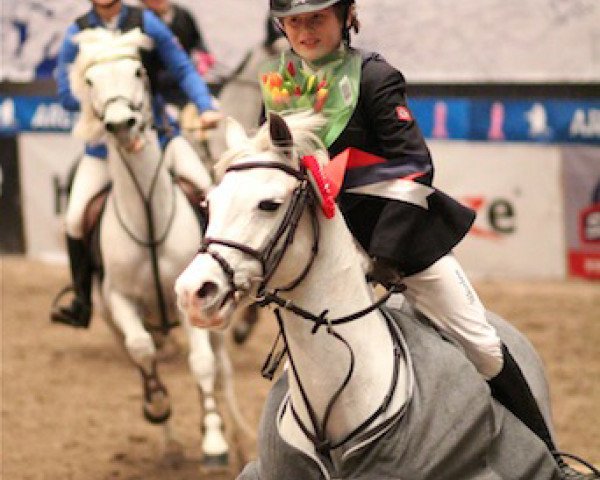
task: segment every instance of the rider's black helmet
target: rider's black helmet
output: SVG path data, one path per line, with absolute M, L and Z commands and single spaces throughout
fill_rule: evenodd
M 334 5 L 340 5 L 344 7 L 342 18 L 347 18 L 351 7 L 355 2 L 355 0 L 269 0 L 269 7 L 270 15 L 276 19 L 276 22 L 281 30 L 281 25 L 278 24 L 280 18 L 283 17 L 318 11 Z M 357 34 L 359 27 L 359 22 L 355 19 L 350 27 L 344 24 L 342 27 L 342 39 L 349 45 L 350 43 L 350 28 L 352 28 Z
M 269 7 L 271 15 L 275 17 L 281 17 L 312 12 L 324 9 L 337 3 L 350 3 L 350 0 L 269 0 Z

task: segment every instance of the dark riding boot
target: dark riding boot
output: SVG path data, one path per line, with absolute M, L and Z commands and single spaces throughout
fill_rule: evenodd
M 559 456 L 554 454 L 557 450 L 552 439 L 549 429 L 530 388 L 520 368 L 504 344 L 502 346 L 504 364 L 500 373 L 488 381 L 493 397 L 509 410 L 543 441 L 554 457 L 561 472 L 561 479 L 566 480 L 582 480 L 589 477 L 574 470 Z
M 52 309 L 51 316 L 52 321 L 80 328 L 88 328 L 92 313 L 91 296 L 93 267 L 91 258 L 89 254 L 88 249 L 84 241 L 67 235 L 67 248 L 69 257 L 73 288 L 75 296 L 70 305 L 66 306 L 57 306 Z

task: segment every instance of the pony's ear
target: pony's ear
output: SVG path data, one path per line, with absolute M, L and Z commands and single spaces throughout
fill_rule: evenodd
M 269 129 L 271 141 L 276 148 L 289 149 L 293 148 L 293 138 L 288 126 L 284 119 L 276 113 L 270 112 L 268 117 L 269 123 Z
M 242 125 L 238 121 L 231 117 L 227 117 L 225 121 L 225 137 L 226 143 L 228 148 L 231 149 L 238 145 L 242 143 L 248 142 L 248 137 Z

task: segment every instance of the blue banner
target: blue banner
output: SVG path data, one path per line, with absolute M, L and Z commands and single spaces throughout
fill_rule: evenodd
M 31 96 L 18 96 L 10 97 L 0 96 L 0 133 L 27 131 L 54 132 L 61 131 L 67 132 L 71 131 L 78 114 L 66 111 L 60 104 L 57 98 L 53 97 Z
M 413 98 L 410 102 L 410 106 L 426 138 L 492 141 L 600 144 L 600 100 L 529 100 L 453 99 Z
M 454 98 L 414 98 L 408 103 L 426 138 L 433 139 L 446 139 L 509 142 L 574 143 L 600 145 L 600 100 L 505 100 Z M 78 114 L 64 110 L 55 97 L 28 96 L 0 97 L 0 133 L 11 133 L 21 131 L 71 131 Z

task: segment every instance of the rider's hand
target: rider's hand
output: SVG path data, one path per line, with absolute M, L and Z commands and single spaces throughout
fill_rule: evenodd
M 201 128 L 205 130 L 212 129 L 216 128 L 219 122 L 223 118 L 223 114 L 217 111 L 213 110 L 208 110 L 200 113 Z

